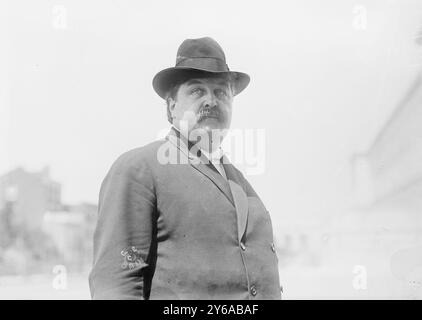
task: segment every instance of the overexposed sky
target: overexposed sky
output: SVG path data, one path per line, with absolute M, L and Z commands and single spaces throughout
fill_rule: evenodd
M 217 40 L 225 51 L 229 68 L 251 74 L 251 84 L 234 100 L 233 128 L 264 128 L 266 135 L 266 168 L 264 174 L 248 177 L 272 215 L 276 227 L 282 225 L 285 218 L 294 216 L 307 218 L 329 213 L 348 204 L 350 167 L 348 160 L 351 154 L 365 150 L 413 80 L 422 65 L 422 49 L 415 44 L 414 37 L 422 25 L 422 1 L 371 1 L 213 1 L 208 3 L 195 1 L 25 1 L 3 1 L 1 5 L 0 58 L 0 141 L 1 145 L 0 174 L 19 165 L 33 171 L 49 164 L 53 178 L 63 184 L 63 201 L 72 203 L 82 201 L 97 202 L 100 184 L 111 164 L 121 153 L 152 141 L 168 125 L 164 103 L 152 89 L 151 79 L 160 70 L 174 65 L 178 46 L 184 39 L 210 36 Z

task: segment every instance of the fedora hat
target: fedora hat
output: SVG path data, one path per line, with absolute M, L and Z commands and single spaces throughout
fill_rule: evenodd
M 228 76 L 234 86 L 234 95 L 238 94 L 246 88 L 251 78 L 246 73 L 231 71 L 226 63 L 225 55 L 220 45 L 213 39 L 209 37 L 195 39 L 187 39 L 182 42 L 178 49 L 175 67 L 165 69 L 157 73 L 153 79 L 152 85 L 157 94 L 164 99 L 171 88 L 175 85 L 196 77 L 217 76 Z

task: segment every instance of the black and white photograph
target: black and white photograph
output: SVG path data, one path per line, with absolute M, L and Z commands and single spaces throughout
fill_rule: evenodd
M 223 1 L 37 0 L 0 0 L 0 300 L 165 300 L 170 302 L 160 311 L 163 316 L 186 316 L 194 318 L 207 311 L 193 306 L 181 309 L 170 301 L 193 300 L 238 300 L 247 304 L 209 304 L 211 314 L 254 315 L 262 300 L 422 300 L 422 0 Z

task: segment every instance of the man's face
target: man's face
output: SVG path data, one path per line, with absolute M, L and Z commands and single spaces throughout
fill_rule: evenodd
M 194 131 L 200 135 L 208 134 L 218 132 L 225 132 L 230 126 L 231 121 L 233 94 L 229 82 L 222 78 L 197 78 L 189 80 L 181 85 L 178 90 L 175 100 L 171 101 L 170 107 L 170 111 L 173 117 L 173 124 L 181 131 L 188 130 L 188 134 Z

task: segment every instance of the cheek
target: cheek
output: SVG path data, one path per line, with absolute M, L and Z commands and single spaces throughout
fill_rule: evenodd
M 222 109 L 226 116 L 226 117 L 230 119 L 231 118 L 232 110 L 231 104 L 222 104 Z
M 190 124 L 191 125 L 196 123 L 197 121 L 197 112 L 200 106 L 196 103 L 191 101 L 180 101 L 180 103 L 176 106 L 175 110 L 177 118 Z
M 181 98 L 181 100 L 177 102 L 175 109 L 176 114 L 180 117 L 178 118 L 183 118 L 184 114 L 190 112 L 192 108 L 192 103 L 184 99 L 182 100 Z

